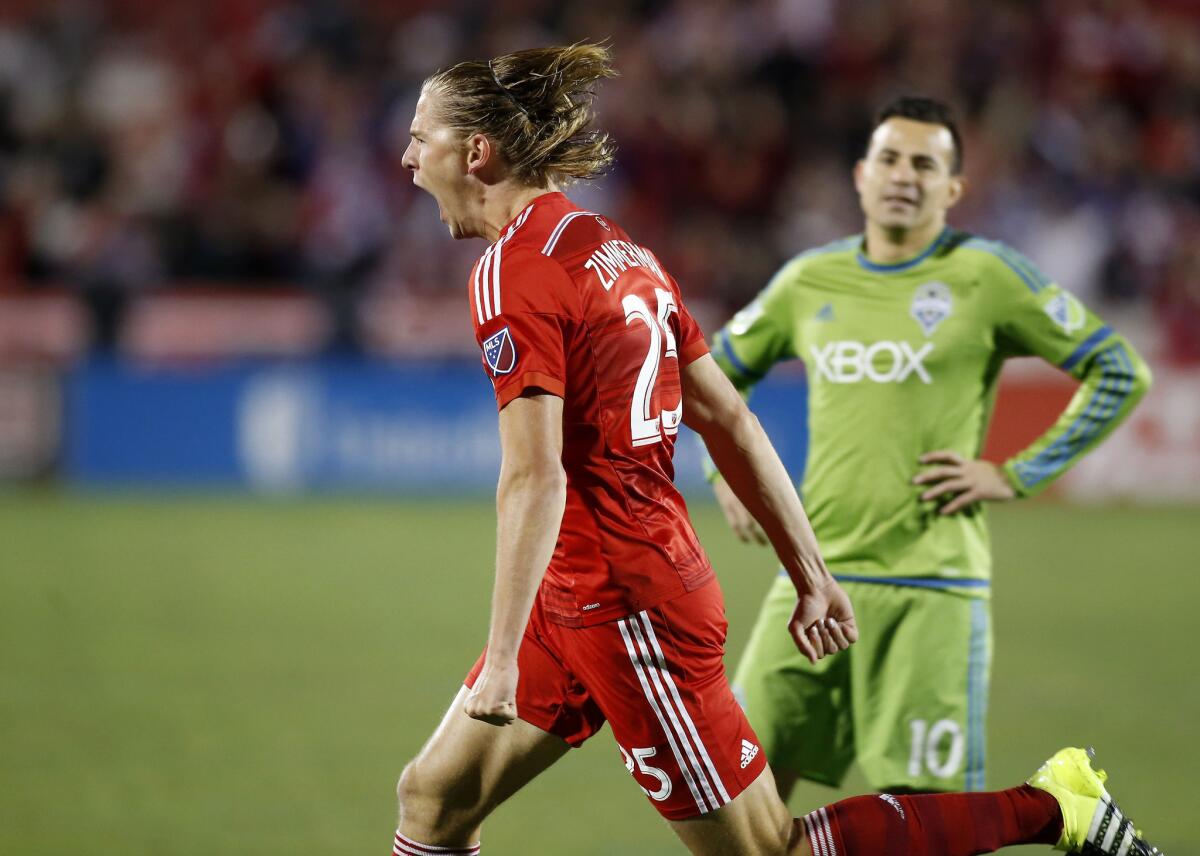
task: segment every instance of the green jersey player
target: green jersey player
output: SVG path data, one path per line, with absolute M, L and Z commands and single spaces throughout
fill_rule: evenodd
M 979 790 L 984 786 L 984 729 L 991 645 L 989 535 L 981 502 L 1027 496 L 1042 490 L 1110 432 L 1130 411 L 1149 385 L 1148 368 L 1130 344 L 1017 252 L 1002 244 L 947 227 L 946 213 L 964 193 L 961 141 L 947 106 L 928 99 L 903 97 L 883 109 L 854 177 L 866 223 L 864 233 L 802 254 L 785 265 L 757 298 L 716 335 L 712 353 L 744 395 L 778 362 L 799 357 L 808 371 L 810 447 L 801 493 L 829 566 L 852 596 L 862 634 L 859 643 L 841 656 L 811 664 L 798 654 L 786 628 L 795 597 L 787 577 L 780 577 L 765 603 L 733 682 L 787 797 L 797 777 L 836 786 L 855 759 L 873 788 L 890 791 Z M 979 459 L 1002 365 L 1007 357 L 1035 354 L 1077 377 L 1081 386 L 1057 422 L 1027 449 L 999 466 Z M 716 494 L 731 525 L 746 541 L 758 536 L 751 517 L 714 473 Z

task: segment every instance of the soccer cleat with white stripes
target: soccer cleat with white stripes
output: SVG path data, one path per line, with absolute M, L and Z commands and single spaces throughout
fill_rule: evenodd
M 1063 831 L 1055 849 L 1087 856 L 1161 856 L 1161 851 L 1147 843 L 1112 799 L 1104 785 L 1108 774 L 1092 767 L 1093 753 L 1091 749 L 1067 748 L 1059 751 L 1042 765 L 1028 781 L 1029 785 L 1050 793 L 1059 804 L 1063 817 Z

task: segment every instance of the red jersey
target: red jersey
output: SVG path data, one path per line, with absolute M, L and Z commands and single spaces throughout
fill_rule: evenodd
M 566 506 L 553 556 L 538 594 L 550 619 L 571 626 L 587 626 L 629 615 L 701 587 L 714 573 L 688 519 L 685 503 L 674 484 L 672 454 L 682 415 L 680 368 L 709 352 L 701 331 L 683 304 L 678 286 L 654 256 L 608 219 L 580 209 L 559 192 L 539 196 L 500 232 L 500 237 L 475 264 L 469 283 L 472 317 L 499 409 L 530 388 L 540 388 L 563 399 L 563 465 L 567 476 Z

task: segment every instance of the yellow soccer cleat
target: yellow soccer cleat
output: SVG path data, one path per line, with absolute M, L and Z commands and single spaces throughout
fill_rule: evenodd
M 1042 765 L 1028 781 L 1029 785 L 1050 793 L 1058 802 L 1063 815 L 1063 832 L 1054 849 L 1086 856 L 1162 856 L 1161 851 L 1147 843 L 1115 804 L 1104 786 L 1108 775 L 1102 770 L 1095 770 L 1092 765 L 1094 754 L 1091 749 L 1065 748 L 1058 752 Z

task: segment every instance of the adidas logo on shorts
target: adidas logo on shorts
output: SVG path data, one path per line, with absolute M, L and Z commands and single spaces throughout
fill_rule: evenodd
M 741 746 L 741 761 L 740 765 L 743 770 L 751 763 L 758 754 L 760 750 L 758 746 L 743 738 Z

